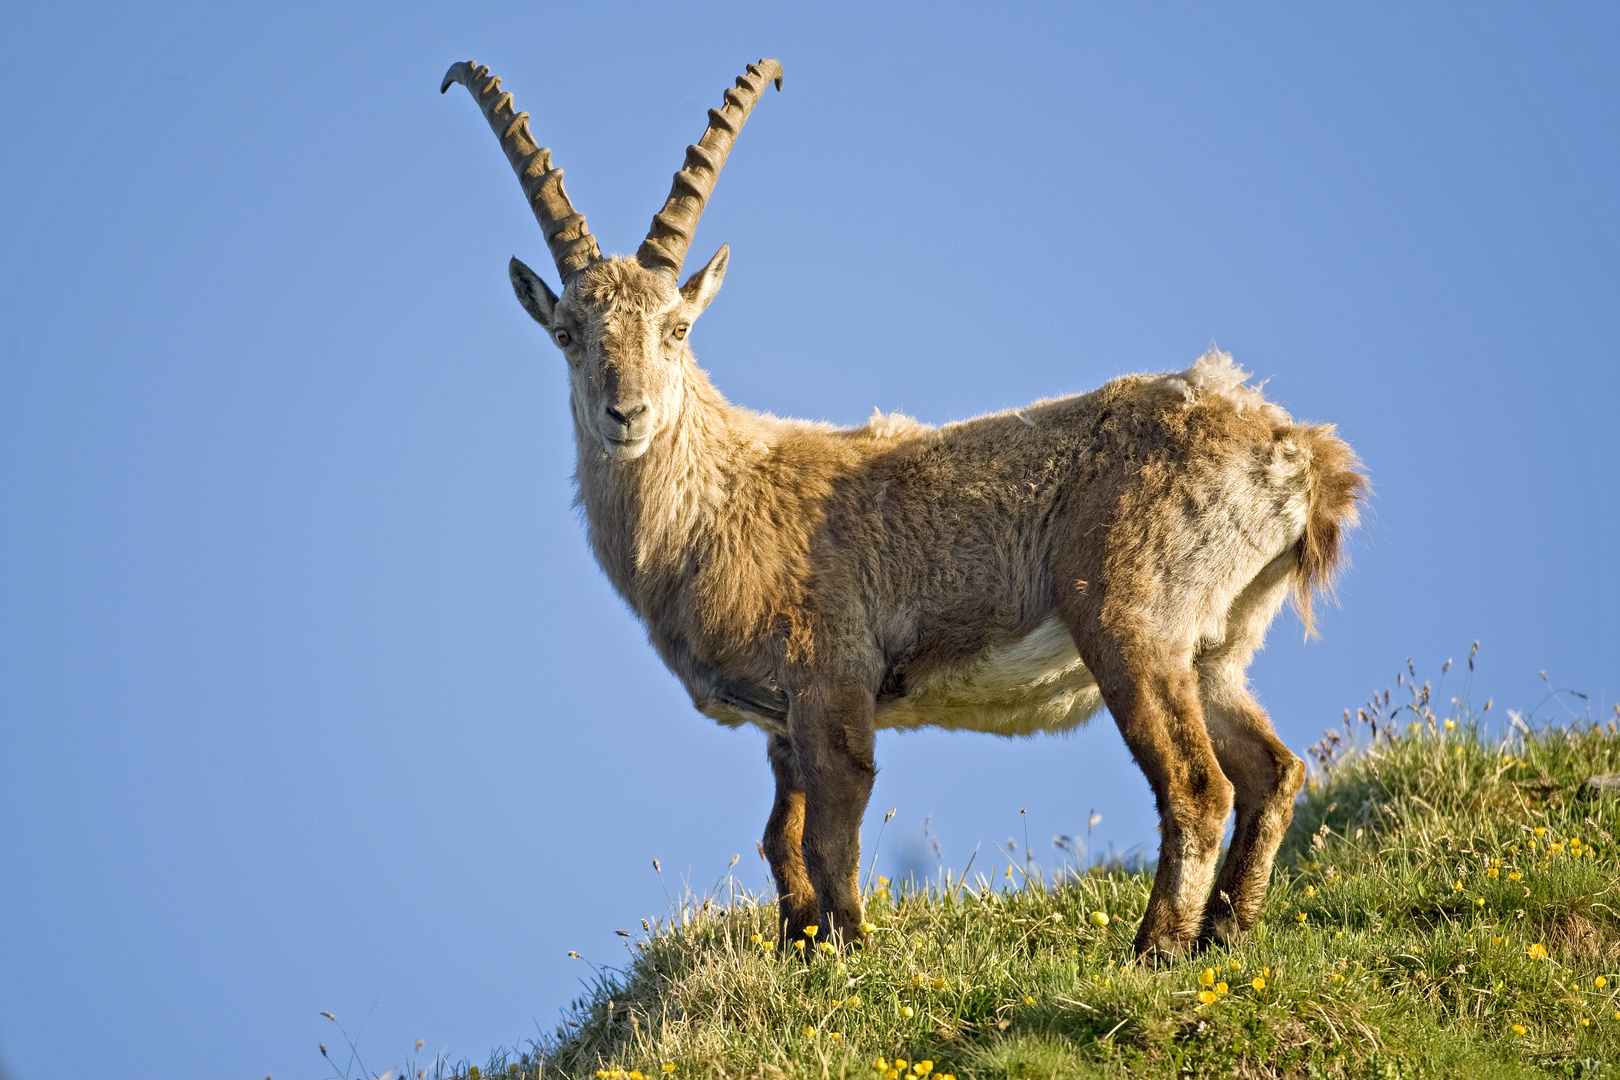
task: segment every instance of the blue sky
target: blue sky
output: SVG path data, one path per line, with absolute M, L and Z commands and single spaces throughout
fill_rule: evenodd
M 411 1045 L 472 1059 L 551 1027 L 589 969 L 624 956 L 613 931 L 665 910 L 665 886 L 708 888 L 735 853 L 745 886 L 766 881 L 754 848 L 770 801 L 762 738 L 696 716 L 592 563 L 570 503 L 571 439 L 562 362 L 510 296 L 504 264 L 513 253 L 550 272 L 541 236 L 472 101 L 436 88 L 451 61 L 488 62 L 529 113 L 605 249 L 634 251 L 708 109 L 748 60 L 777 56 L 787 80 L 752 117 L 697 234 L 692 265 L 731 242 L 728 283 L 692 336 L 695 353 L 734 402 L 779 413 L 857 424 L 877 406 L 940 422 L 1187 363 L 1212 343 L 1229 350 L 1296 416 L 1335 424 L 1366 461 L 1377 493 L 1317 642 L 1285 614 L 1252 672 L 1261 698 L 1297 751 L 1413 662 L 1422 678 L 1482 640 L 1471 697 L 1552 719 L 1584 691 L 1599 716 L 1620 696 L 1616 404 L 1620 396 L 1620 14 L 1603 5 L 1099 6 L 866 5 L 704 13 L 665 5 L 145 7 L 32 4 L 0 18 L 0 578 L 0 1060 L 11 1075 L 325 1077 L 336 1012 L 376 1072 L 401 1063 Z M 878 867 L 934 866 L 926 818 L 949 865 L 999 866 L 1008 836 L 1057 863 L 1050 840 L 1101 813 L 1093 848 L 1153 845 L 1150 794 L 1105 717 L 1065 740 L 885 734 L 867 838 L 892 806 Z

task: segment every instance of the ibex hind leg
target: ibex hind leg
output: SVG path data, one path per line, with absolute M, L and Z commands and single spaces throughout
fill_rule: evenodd
M 813 924 L 818 916 L 816 897 L 803 857 L 802 846 L 805 817 L 805 791 L 791 743 L 784 735 L 770 735 L 768 743 L 768 754 L 776 784 L 775 798 L 762 843 L 777 889 L 779 900 L 778 940 L 780 949 L 787 951 L 805 926 Z
M 1257 921 L 1268 887 L 1275 856 L 1292 818 L 1294 800 L 1305 779 L 1305 765 L 1276 736 L 1269 719 L 1248 688 L 1246 669 L 1285 597 L 1295 563 L 1292 551 L 1268 565 L 1238 596 L 1226 618 L 1226 640 L 1201 652 L 1197 660 L 1199 693 L 1209 734 L 1221 767 L 1235 789 L 1236 819 L 1230 848 L 1216 881 L 1200 933 L 1200 944 L 1232 944 L 1242 939 Z
M 1094 631 L 1088 640 L 1075 633 L 1084 660 L 1096 677 L 1105 702 L 1133 756 L 1153 788 L 1162 826 L 1159 862 L 1146 914 L 1135 938 L 1135 950 L 1144 963 L 1161 963 L 1187 955 L 1195 945 L 1216 867 L 1224 826 L 1232 805 L 1232 786 L 1222 771 L 1205 726 L 1190 648 L 1167 648 L 1139 640 L 1127 640 Z

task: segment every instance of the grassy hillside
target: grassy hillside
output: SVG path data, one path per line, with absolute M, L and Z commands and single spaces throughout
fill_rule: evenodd
M 811 954 L 782 959 L 772 947 L 774 904 L 690 905 L 631 945 L 632 962 L 577 1003 L 553 1038 L 461 1076 L 584 1077 L 1074 1077 L 1486 1077 L 1619 1075 L 1620 1031 L 1619 800 L 1582 787 L 1592 774 L 1620 771 L 1620 733 L 1588 723 L 1495 740 L 1468 714 L 1435 715 L 1426 687 L 1395 708 L 1386 696 L 1361 712 L 1358 750 L 1328 738 L 1278 865 L 1263 923 L 1242 948 L 1214 950 L 1164 970 L 1142 970 L 1131 959 L 1130 942 L 1149 889 L 1146 874 L 1097 867 L 1054 883 L 983 881 L 904 891 L 876 882 L 868 900 L 876 945 L 852 956 Z

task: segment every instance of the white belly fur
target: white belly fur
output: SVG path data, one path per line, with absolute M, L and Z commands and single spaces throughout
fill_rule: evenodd
M 909 687 L 903 698 L 878 704 L 875 720 L 879 729 L 913 729 L 927 726 L 1011 736 L 1066 732 L 1087 721 L 1103 704 L 1094 678 L 1080 659 L 1070 633 L 1054 615 L 1018 641 L 983 652 L 960 666 L 932 673 Z

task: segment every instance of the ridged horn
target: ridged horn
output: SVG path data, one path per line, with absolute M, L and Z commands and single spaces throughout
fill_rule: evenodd
M 655 215 L 649 234 L 636 253 L 638 262 L 643 266 L 677 279 L 698 221 L 711 194 L 720 171 L 742 127 L 768 82 L 773 82 L 780 91 L 784 71 L 775 59 L 763 59 L 747 67 L 746 73 L 736 79 L 735 87 L 726 91 L 722 108 L 709 110 L 709 126 L 697 144 L 688 147 L 683 168 L 675 174 L 672 189 L 664 208 Z
M 445 93 L 453 82 L 466 86 L 478 104 L 519 179 L 523 192 L 540 226 L 564 284 L 575 273 L 601 258 L 599 246 L 588 230 L 584 216 L 575 211 L 563 187 L 563 170 L 552 167 L 549 149 L 538 147 L 529 132 L 527 113 L 514 113 L 512 94 L 500 91 L 501 79 L 492 76 L 488 67 L 467 62 L 456 62 L 445 75 L 440 92 Z

